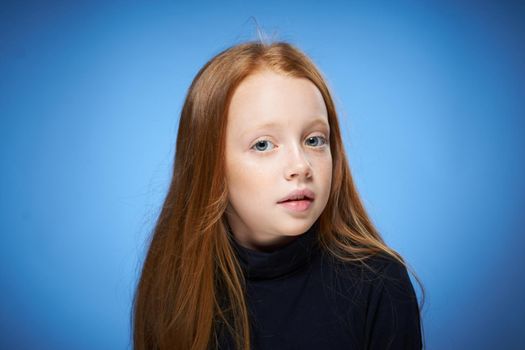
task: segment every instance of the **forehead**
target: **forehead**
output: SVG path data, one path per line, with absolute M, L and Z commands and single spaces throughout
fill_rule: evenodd
M 228 123 L 233 129 L 242 130 L 264 127 L 300 125 L 316 123 L 323 124 L 328 128 L 329 126 L 326 107 L 322 96 L 319 90 L 309 79 L 290 77 L 270 71 L 262 71 L 247 77 L 237 88 L 232 97 L 228 112 Z

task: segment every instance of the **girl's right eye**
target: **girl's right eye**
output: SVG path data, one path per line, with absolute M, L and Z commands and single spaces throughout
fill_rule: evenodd
M 265 151 L 269 150 L 265 147 L 267 144 L 274 144 L 267 140 L 260 140 L 258 141 L 250 148 L 254 149 L 254 148 L 258 151 Z

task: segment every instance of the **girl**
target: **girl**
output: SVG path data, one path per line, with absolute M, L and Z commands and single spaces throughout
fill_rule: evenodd
M 385 244 L 367 214 L 353 182 L 344 149 L 334 104 L 324 79 L 311 60 L 295 47 L 287 43 L 246 42 L 232 47 L 216 55 L 200 70 L 190 86 L 180 117 L 172 181 L 154 231 L 135 296 L 133 326 L 135 349 L 420 349 L 422 344 L 418 303 L 402 257 Z

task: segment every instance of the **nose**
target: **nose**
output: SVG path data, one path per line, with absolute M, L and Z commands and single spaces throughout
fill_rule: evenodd
M 285 170 L 285 176 L 287 180 L 292 180 L 298 178 L 302 180 L 312 178 L 312 168 L 310 163 L 302 150 L 298 147 L 294 147 L 289 153 L 289 156 L 287 162 L 287 166 Z

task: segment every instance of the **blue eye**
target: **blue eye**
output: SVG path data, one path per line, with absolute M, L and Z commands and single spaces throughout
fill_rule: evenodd
M 261 141 L 257 141 L 252 147 L 252 149 L 254 148 L 259 151 L 264 151 L 269 150 L 263 146 L 267 145 L 268 143 L 273 144 L 270 141 L 266 140 L 259 140 Z M 257 146 L 260 146 L 264 149 L 262 149 Z
M 326 144 L 327 142 L 327 140 L 322 136 L 312 136 L 307 139 L 307 143 L 308 141 L 309 143 L 309 146 L 321 146 Z M 314 142 L 313 144 L 309 142 L 312 141 L 310 140 L 320 140 L 320 141 L 316 143 Z M 319 142 L 322 142 L 320 145 Z

